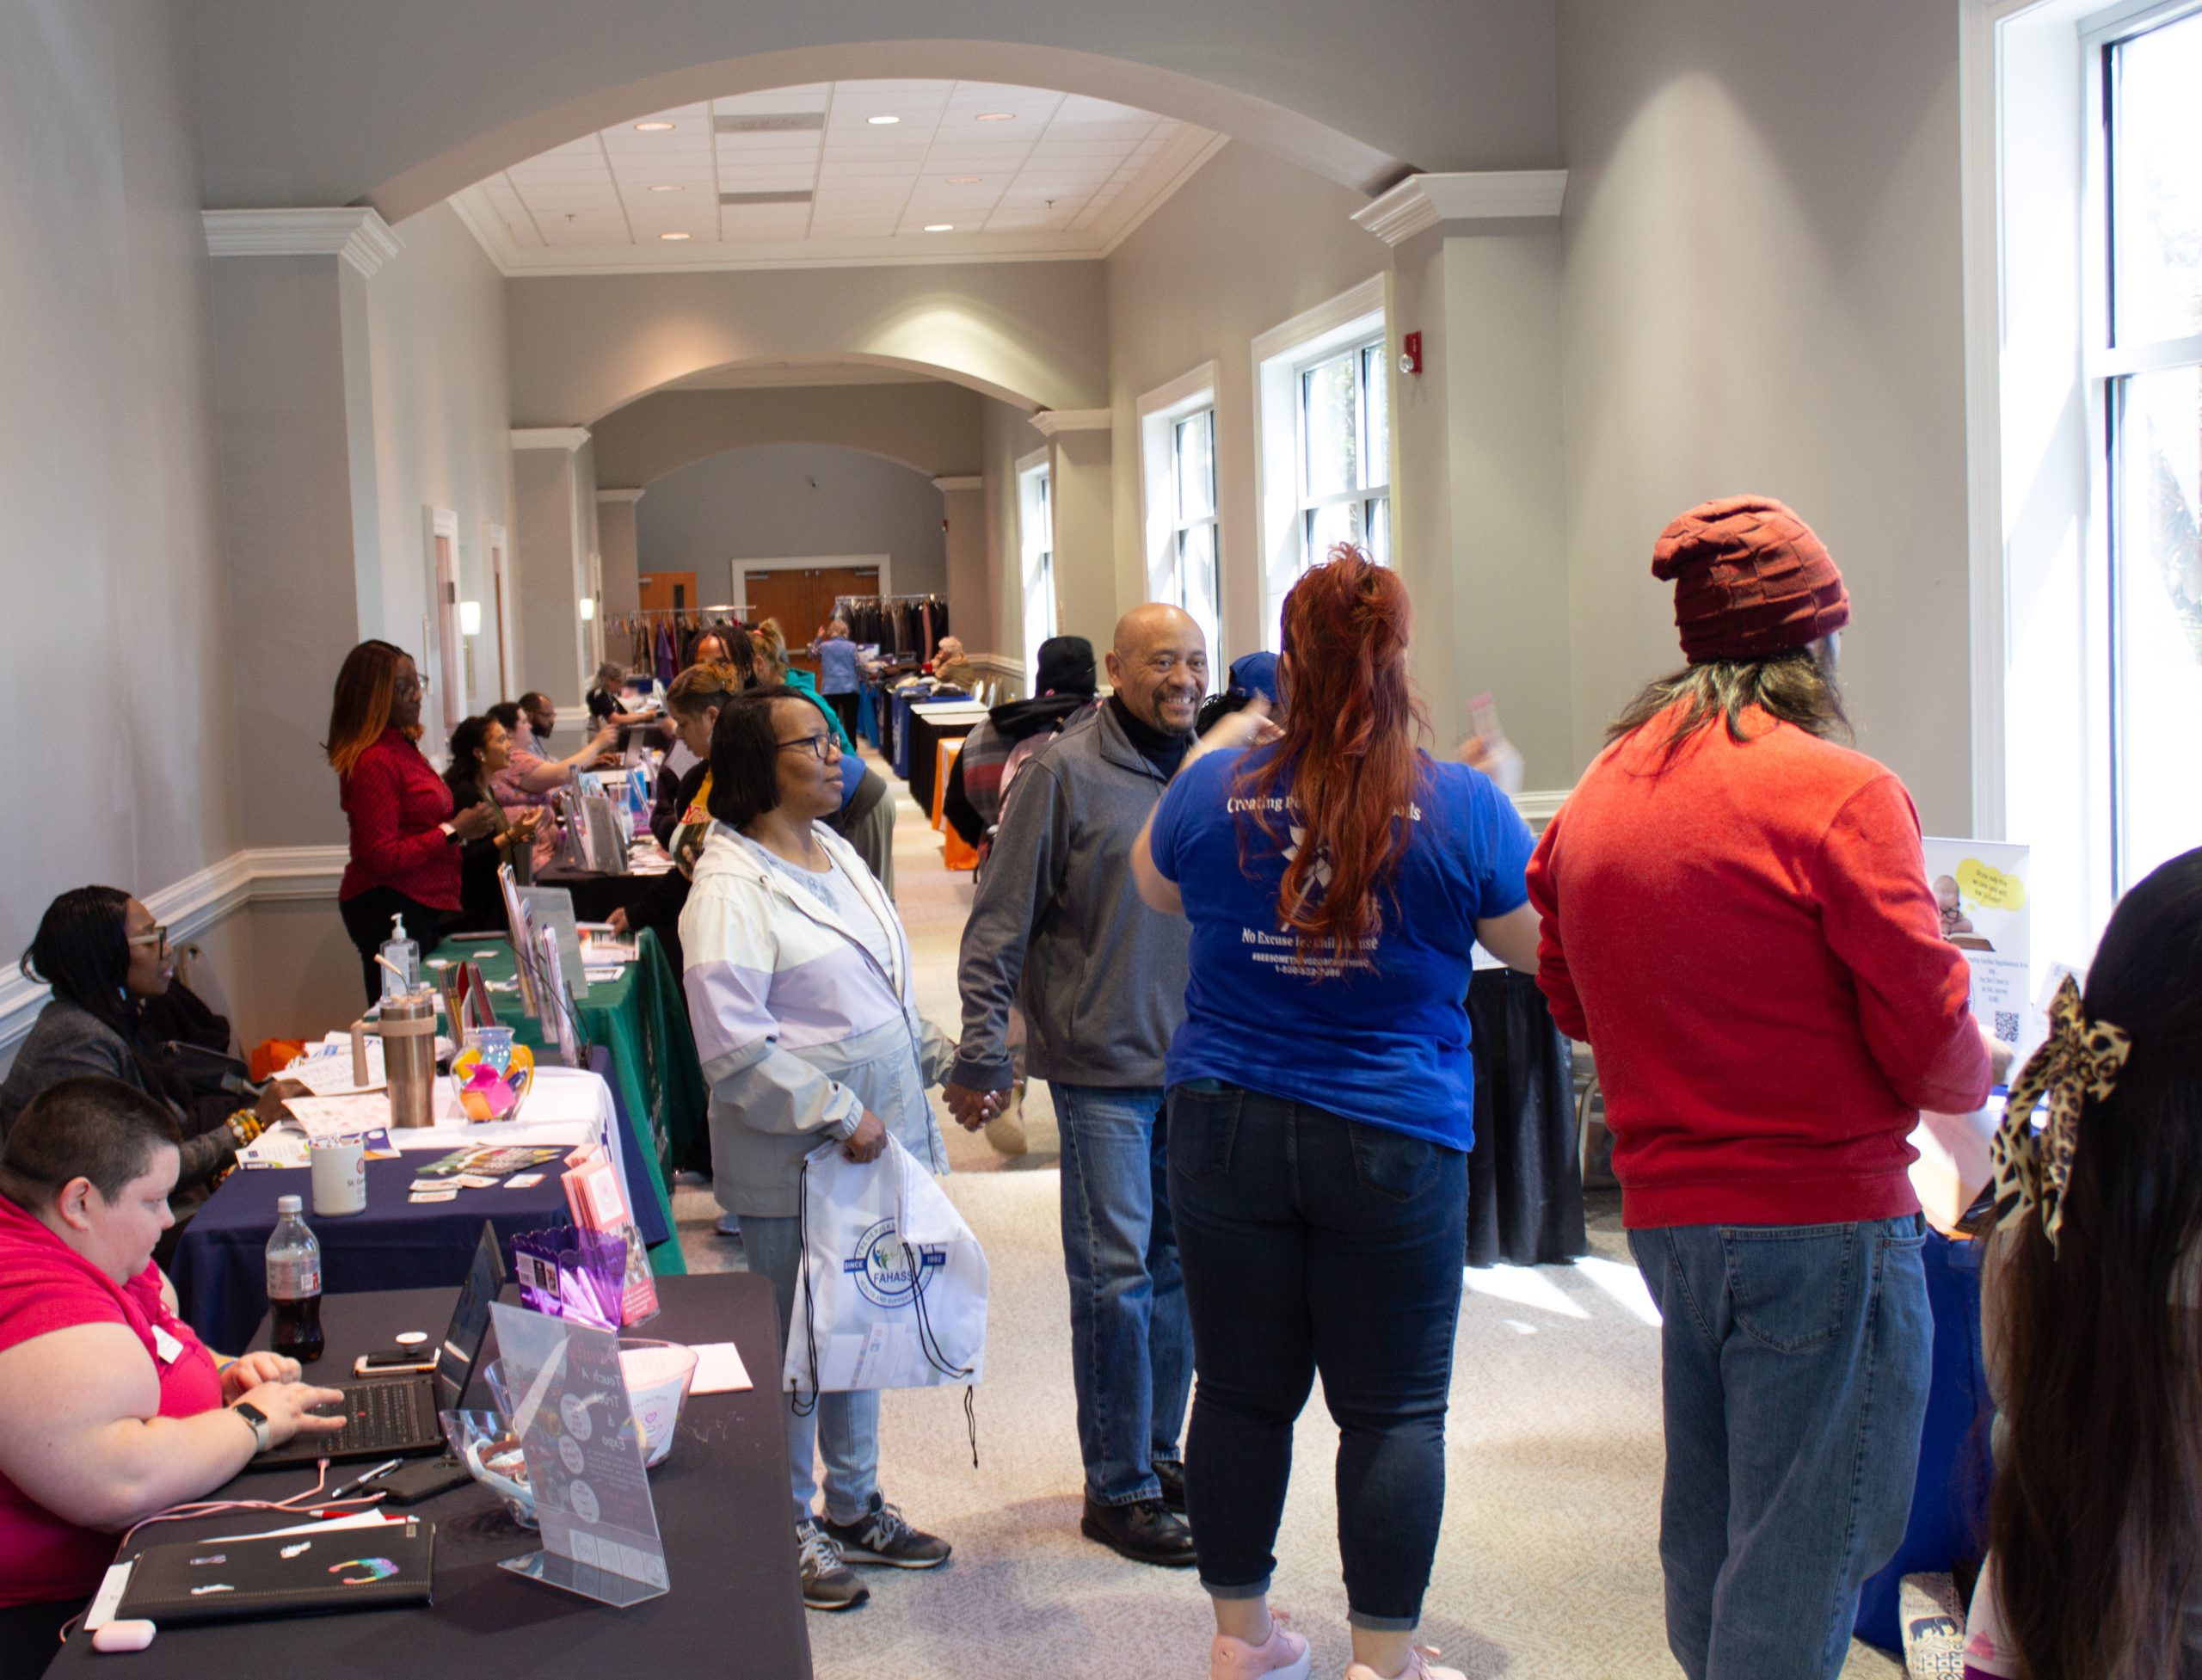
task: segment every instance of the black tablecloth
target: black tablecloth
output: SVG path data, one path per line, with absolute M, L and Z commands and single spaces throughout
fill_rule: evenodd
M 908 787 L 921 812 L 932 817 L 934 791 L 938 766 L 937 744 L 942 740 L 966 736 L 975 726 L 977 720 L 950 722 L 929 720 L 921 711 L 913 709 L 909 717 Z
M 606 922 L 613 908 L 630 909 L 650 889 L 658 877 L 646 875 L 614 875 L 552 866 L 534 871 L 534 885 L 563 888 L 571 895 L 577 922 Z
M 1570 1259 L 1588 1253 L 1573 1104 L 1572 1043 L 1555 1025 L 1533 976 L 1503 969 L 1474 973 L 1468 998 L 1474 1067 L 1474 1143 L 1469 1162 L 1467 1264 L 1479 1267 L 1496 1264 L 1535 1265 Z
M 399 1160 L 366 1161 L 367 1207 L 357 1215 L 323 1218 L 313 1214 L 309 1170 L 246 1169 L 230 1175 L 194 1216 L 178 1244 L 170 1270 L 188 1322 L 206 1345 L 226 1355 L 238 1351 L 267 1312 L 265 1247 L 276 1222 L 278 1196 L 300 1196 L 306 1222 L 322 1246 L 324 1296 L 396 1289 L 455 1288 L 466 1275 L 484 1218 L 495 1224 L 509 1255 L 513 1234 L 570 1222 L 570 1216 L 555 1161 L 540 1185 L 525 1189 L 463 1190 L 448 1203 L 414 1204 L 408 1198 L 410 1180 L 440 1153 L 413 1152 Z M 409 1326 L 438 1332 L 441 1323 Z
M 612 1609 L 499 1569 L 498 1561 L 538 1550 L 539 1536 L 514 1527 L 489 1492 L 471 1483 L 414 1508 L 438 1523 L 433 1606 L 165 1630 L 123 1666 L 91 1651 L 88 1635 L 76 1633 L 48 1672 L 149 1680 L 306 1674 L 338 1680 L 466 1676 L 619 1680 L 637 1675 L 741 1676 L 744 1680 L 803 1680 L 812 1670 L 796 1563 L 781 1402 L 772 1379 L 778 1367 L 775 1311 L 768 1283 L 746 1273 L 659 1278 L 662 1314 L 636 1333 L 691 1343 L 733 1339 L 759 1389 L 690 1398 L 669 1459 L 649 1475 L 672 1585 L 669 1593 L 625 1609 Z M 323 1307 L 331 1363 L 349 1363 L 403 1328 L 446 1322 L 455 1290 L 337 1296 Z M 286 1527 L 286 1518 L 249 1512 L 153 1527 L 138 1545 Z M 311 1489 L 312 1471 L 242 1475 L 216 1497 L 273 1498 Z

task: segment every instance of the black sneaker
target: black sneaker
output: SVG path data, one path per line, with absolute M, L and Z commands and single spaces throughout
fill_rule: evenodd
M 1192 1535 L 1183 1517 L 1169 1511 L 1159 1497 L 1120 1505 L 1104 1505 L 1086 1498 L 1080 1532 L 1132 1560 L 1170 1567 L 1192 1566 L 1196 1560 Z
M 1183 1462 L 1173 1460 L 1155 1460 L 1151 1466 L 1160 1485 L 1160 1497 L 1165 1506 L 1172 1511 L 1182 1514 L 1186 1511 L 1184 1471 Z
M 815 1522 L 807 1517 L 797 1523 L 798 1557 L 803 1601 L 807 1609 L 825 1611 L 840 1611 L 856 1609 L 869 1600 L 869 1591 L 844 1564 L 841 1554 L 833 1539 Z
M 846 1561 L 883 1565 L 907 1569 L 930 1569 L 948 1561 L 952 1548 L 948 1542 L 911 1527 L 895 1505 L 887 1504 L 875 1492 L 871 1512 L 846 1526 L 825 1518 L 819 1525 Z

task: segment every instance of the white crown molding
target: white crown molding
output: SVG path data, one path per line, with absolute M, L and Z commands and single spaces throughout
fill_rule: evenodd
M 935 477 L 932 482 L 936 489 L 944 493 L 955 491 L 969 491 L 982 489 L 986 481 L 981 475 Z
M 1120 211 L 1121 221 L 1112 222 L 1105 215 L 1096 229 L 1105 231 L 1099 255 L 1109 255 L 1171 198 L 1227 143 L 1228 136 L 1189 126 L 1182 128 L 1117 200 L 1118 207 L 1129 203 L 1131 208 Z M 1151 182 L 1153 189 L 1142 194 L 1135 190 Z
M 350 855 L 348 846 L 243 849 L 145 898 L 145 905 L 178 946 L 190 941 L 248 902 L 334 899 Z M 48 996 L 48 989 L 11 969 L 0 976 L 0 1051 L 10 1050 L 29 1031 Z
M 1412 175 L 1350 216 L 1356 224 L 1393 247 L 1427 229 L 1448 223 L 1492 219 L 1554 217 L 1561 212 L 1566 180 L 1565 169 Z
M 516 450 L 536 449 L 560 449 L 572 453 L 590 440 L 591 432 L 585 427 L 514 428 L 510 434 L 512 446 Z
M 1527 791 L 1513 796 L 1512 802 L 1519 813 L 1534 831 L 1541 832 L 1557 814 L 1573 789 Z
M 639 502 L 646 493 L 645 488 L 612 488 L 597 489 L 594 498 L 600 502 L 627 503 L 630 504 Z
M 1004 655 L 989 653 L 974 654 L 967 653 L 966 657 L 974 667 L 983 672 L 1004 677 L 1023 680 L 1028 674 L 1024 660 Z
M 1043 409 L 1029 416 L 1029 423 L 1044 436 L 1051 439 L 1062 433 L 1108 430 L 1113 422 L 1113 410 L 1106 408 L 1083 409 Z
M 304 207 L 203 211 L 202 218 L 209 255 L 213 257 L 268 255 L 335 255 L 369 278 L 400 253 L 402 243 L 378 212 L 371 207 Z

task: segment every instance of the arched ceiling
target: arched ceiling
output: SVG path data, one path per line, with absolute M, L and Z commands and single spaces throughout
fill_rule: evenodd
M 1111 0 L 1108 5 L 968 0 L 939 14 L 955 33 L 925 39 L 921 18 L 902 0 L 755 0 L 739 7 L 671 0 L 376 0 L 374 6 L 297 5 L 294 0 L 198 0 L 192 9 L 200 64 L 200 154 L 208 207 L 371 203 L 397 222 L 531 156 L 649 112 L 774 88 L 885 76 L 1001 82 L 1114 101 L 1224 134 L 1362 191 L 1379 189 L 1410 169 L 1547 168 L 1557 161 L 1556 41 L 1552 0 L 1434 0 L 1353 9 L 1328 0 Z

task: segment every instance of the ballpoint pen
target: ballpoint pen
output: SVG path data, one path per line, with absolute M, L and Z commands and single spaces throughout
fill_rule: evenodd
M 393 1457 L 372 1469 L 340 1486 L 325 1497 L 325 1503 L 333 1503 L 359 1488 L 366 1482 L 382 1475 L 402 1464 L 403 1461 L 399 1457 Z

